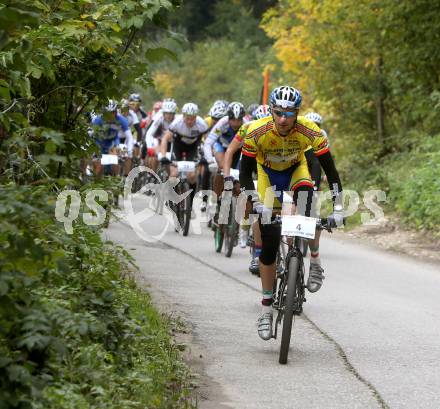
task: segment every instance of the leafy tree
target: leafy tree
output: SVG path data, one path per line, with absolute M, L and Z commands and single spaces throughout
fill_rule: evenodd
M 440 62 L 439 50 L 426 45 L 433 39 L 440 38 L 440 25 L 436 18 L 440 10 L 438 4 L 432 5 L 425 1 L 418 2 L 385 0 L 381 2 L 341 0 L 334 1 L 280 0 L 278 6 L 267 11 L 261 24 L 269 36 L 275 40 L 274 48 L 285 72 L 292 75 L 292 83 L 302 90 L 306 97 L 306 107 L 316 109 L 328 120 L 324 126 L 330 130 L 332 145 L 338 157 L 340 166 L 346 179 L 356 184 L 364 180 L 364 187 L 381 184 L 382 189 L 397 185 L 383 172 L 383 164 L 398 160 L 396 153 L 417 152 L 430 144 L 429 140 L 440 131 L 438 122 L 433 118 L 439 115 L 440 79 L 437 68 Z M 403 194 L 398 200 L 406 206 L 400 206 L 407 214 L 414 215 L 414 208 L 406 204 L 411 198 L 403 195 L 415 192 L 410 189 L 398 189 Z M 432 184 L 422 163 L 417 173 L 428 184 Z M 414 225 L 432 226 L 432 222 L 418 212 L 419 222 Z
M 217 38 L 224 38 L 236 43 L 238 47 L 242 48 L 252 46 L 257 46 L 260 48 L 264 48 L 270 45 L 270 40 L 265 34 L 263 30 L 259 28 L 259 18 L 255 16 L 252 8 L 243 1 L 225 0 L 215 4 L 214 8 L 216 17 L 213 23 L 206 28 L 210 36 Z
M 171 54 L 166 50 L 157 48 L 138 33 L 148 26 L 162 28 L 165 23 L 163 11 L 173 8 L 173 2 L 166 0 L 158 0 L 146 2 L 101 0 L 96 2 L 67 0 L 42 3 L 35 0 L 26 0 L 19 3 L 6 1 L 0 8 L 1 33 L 0 66 L 0 120 L 4 144 L 10 151 L 1 157 L 3 168 L 22 166 L 22 176 L 29 163 L 26 157 L 30 154 L 44 165 L 51 176 L 60 176 L 61 163 L 71 163 L 75 153 L 83 155 L 79 145 L 87 145 L 83 113 L 101 105 L 107 97 L 117 97 L 134 82 L 145 84 L 150 82 L 148 59 L 156 60 L 158 56 Z
M 153 76 L 157 90 L 162 97 L 171 96 L 175 98 L 180 105 L 189 101 L 195 101 L 206 114 L 214 100 L 223 99 L 230 101 L 236 100 L 248 104 L 259 101 L 261 90 L 263 66 L 260 62 L 266 61 L 266 53 L 255 47 L 243 49 L 238 53 L 236 43 L 223 39 L 221 40 L 212 40 L 195 44 L 194 49 L 186 51 L 179 56 L 179 62 L 172 65 L 168 64 L 158 69 Z
M 172 16 L 170 21 L 171 25 L 177 31 L 181 32 L 186 35 L 188 39 L 192 42 L 200 40 L 206 36 L 206 27 L 215 21 L 216 18 L 215 13 L 216 4 L 220 1 L 216 0 L 210 1 L 208 5 L 205 0 L 184 0 L 176 13 Z
M 170 343 L 168 328 L 150 308 L 148 298 L 135 290 L 133 284 L 120 275 L 127 270 L 130 257 L 123 250 L 101 240 L 99 229 L 76 222 L 73 234 L 69 235 L 54 218 L 56 193 L 65 186 L 80 188 L 78 159 L 83 156 L 88 145 L 85 112 L 98 107 L 109 97 L 118 97 L 136 81 L 142 84 L 150 82 L 149 62 L 171 54 L 167 49 L 160 49 L 143 34 L 166 30 L 165 20 L 174 3 L 168 0 L 134 1 L 99 0 L 23 1 L 2 1 L 0 5 L 0 188 L 0 408 L 66 409 L 70 408 L 189 407 L 185 368 L 179 363 L 177 348 Z M 104 188 L 108 182 L 104 179 L 98 187 Z

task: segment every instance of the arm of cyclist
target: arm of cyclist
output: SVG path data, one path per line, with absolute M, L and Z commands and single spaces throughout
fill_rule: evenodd
M 173 134 L 171 131 L 167 130 L 163 136 L 162 139 L 160 147 L 159 160 L 161 160 L 164 158 L 166 158 L 166 154 L 168 145 L 168 142 L 171 142 L 173 138 Z
M 230 176 L 230 170 L 231 168 L 234 155 L 241 147 L 242 146 L 242 142 L 234 138 L 229 145 L 225 153 L 224 163 L 223 170 L 224 177 L 226 177 Z
M 243 154 L 241 161 L 239 179 L 241 187 L 247 191 L 254 191 L 255 188 L 252 176 L 253 170 L 256 166 L 256 158 L 244 155 Z
M 329 146 L 328 139 L 320 133 L 320 137 L 316 137 L 312 140 L 312 144 L 313 151 L 317 157 L 327 177 L 333 200 L 341 201 L 342 197 L 342 184 L 338 173 L 332 156 L 330 150 Z M 342 205 L 342 200 L 341 203 L 337 203 Z
M 321 166 L 319 161 L 312 149 L 309 149 L 305 151 L 305 155 L 310 173 L 313 183 L 314 181 L 315 190 L 319 190 L 321 178 Z
M 342 184 L 332 156 L 329 150 L 323 154 L 318 156 L 319 162 L 323 169 L 327 177 L 330 189 L 332 193 L 332 197 L 335 199 L 341 199 L 342 193 Z
M 215 160 L 212 151 L 213 146 L 217 139 L 217 136 L 211 132 L 210 132 L 207 137 L 204 143 L 203 150 L 204 148 L 204 156 L 207 162 L 212 164 Z
M 126 129 L 128 130 L 123 131 L 124 135 L 126 139 L 125 139 L 127 147 L 128 155 L 131 158 L 133 154 L 134 140 L 133 135 L 130 129 Z
M 333 207 L 333 212 L 328 218 L 328 223 L 330 227 L 338 227 L 342 226 L 344 222 L 343 207 L 343 203 L 342 186 L 339 175 L 336 169 L 335 164 L 330 151 L 318 156 L 320 163 L 323 168 L 328 180 L 329 186 L 332 193 Z
M 145 144 L 146 142 L 147 149 L 152 148 L 155 146 L 154 141 L 154 136 L 156 133 L 158 129 L 160 124 L 158 120 L 155 120 L 148 129 L 146 133 L 145 140 Z

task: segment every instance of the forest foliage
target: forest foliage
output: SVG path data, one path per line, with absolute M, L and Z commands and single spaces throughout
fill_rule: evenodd
M 440 123 L 437 119 L 440 115 L 440 49 L 428 45 L 440 41 L 440 25 L 437 17 L 440 12 L 440 4 L 433 4 L 427 1 L 384 1 L 380 2 L 340 0 L 334 1 L 280 0 L 279 4 L 265 13 L 261 25 L 275 42 L 273 47 L 286 72 L 291 74 L 293 82 L 303 91 L 309 106 L 321 113 L 326 120 L 324 127 L 328 130 L 344 181 L 359 189 L 377 188 L 386 191 L 391 209 L 399 211 L 403 221 L 417 227 L 434 230 L 439 223 L 440 207 L 434 199 L 440 190 L 439 145 Z
M 194 100 L 205 113 L 215 99 L 239 100 L 247 104 L 260 101 L 263 70 L 270 70 L 272 87 L 286 83 L 298 87 L 304 94 L 304 111 L 314 109 L 323 116 L 333 152 L 345 186 L 363 190 L 371 188 L 387 191 L 389 208 L 400 215 L 403 222 L 439 235 L 440 215 L 438 196 L 440 189 L 440 57 L 440 3 L 427 1 L 307 0 L 216 0 L 208 3 L 202 0 L 94 0 L 0 0 L 0 393 L 0 408 L 189 407 L 188 374 L 170 340 L 167 326 L 149 305 L 149 299 L 119 272 L 128 268 L 126 252 L 102 241 L 97 229 L 77 222 L 74 235 L 68 235 L 54 219 L 55 194 L 66 187 L 86 190 L 79 180 L 79 159 L 91 154 L 95 146 L 86 133 L 88 111 L 99 110 L 108 97 L 119 98 L 136 89 L 142 91 L 146 105 L 159 98 L 175 97 L 180 105 Z
M 68 234 L 55 219 L 56 194 L 65 188 L 79 190 L 83 198 L 90 186 L 80 181 L 80 159 L 91 154 L 94 142 L 88 140 L 86 112 L 98 108 L 110 97 L 118 97 L 136 83 L 145 84 L 150 81 L 149 63 L 173 54 L 159 47 L 145 34 L 160 32 L 174 42 L 173 34 L 168 31 L 166 18 L 178 3 L 166 0 L 135 1 L 85 0 L 40 1 L 36 0 L 4 1 L 0 2 L 0 386 L 0 408 L 160 408 L 191 407 L 189 373 L 171 339 L 171 324 L 153 308 L 147 295 L 136 288 L 128 273 L 133 267 L 131 258 L 123 249 L 101 239 L 99 228 L 76 221 L 73 234 Z M 109 182 L 102 180 L 101 187 Z
M 239 100 L 247 104 L 260 101 L 263 71 L 267 69 L 271 73 L 270 87 L 289 83 L 301 90 L 304 96 L 303 113 L 314 109 L 324 117 L 324 127 L 329 133 L 332 148 L 344 185 L 361 191 L 372 188 L 384 190 L 388 197 L 387 210 L 398 212 L 402 220 L 414 227 L 431 229 L 440 223 L 439 207 L 435 200 L 440 188 L 438 139 L 440 134 L 440 48 L 431 46 L 440 42 L 440 3 L 386 0 L 381 2 L 342 0 L 280 0 L 276 2 L 264 1 L 227 0 L 213 2 L 212 7 L 202 8 L 198 0 L 184 2 L 181 12 L 174 15 L 174 28 L 188 33 L 191 41 L 179 54 L 178 61 L 159 65 L 153 72 L 156 89 L 148 94 L 151 99 L 173 95 L 181 104 L 191 99 L 200 104 L 205 113 L 214 99 Z M 194 20 L 188 17 L 194 8 L 199 13 Z

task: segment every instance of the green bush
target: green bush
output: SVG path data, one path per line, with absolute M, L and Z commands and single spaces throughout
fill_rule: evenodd
M 387 161 L 386 165 L 389 188 L 389 198 L 395 208 L 406 223 L 417 228 L 430 230 L 439 235 L 438 228 L 440 224 L 440 205 L 439 201 L 440 183 L 440 139 L 438 138 L 428 138 L 417 148 L 407 153 L 390 157 Z
M 338 151 L 342 179 L 345 188 L 356 189 L 360 194 L 369 189 L 377 189 L 384 190 L 387 195 L 387 204 L 385 209 L 398 214 L 401 221 L 406 225 L 413 228 L 430 231 L 433 235 L 439 235 L 438 230 L 440 223 L 440 204 L 438 199 L 440 190 L 440 140 L 439 136 L 433 137 L 413 133 L 406 139 L 407 145 L 407 150 L 389 154 L 381 159 L 371 159 L 370 163 L 353 158 L 354 153 Z
M 130 257 L 122 248 L 101 240 L 99 230 L 77 222 L 72 235 L 67 234 L 61 225 L 54 220 L 54 203 L 56 196 L 48 187 L 25 187 L 12 184 L 1 189 L 0 200 L 0 407 L 31 408 L 163 408 L 190 407 L 189 374 L 169 336 L 170 326 L 153 308 L 147 295 L 139 291 L 131 280 L 120 275 L 127 270 Z

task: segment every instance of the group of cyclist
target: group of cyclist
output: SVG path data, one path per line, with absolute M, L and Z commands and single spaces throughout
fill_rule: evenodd
M 212 189 L 219 199 L 224 191 L 236 190 L 238 184 L 248 197 L 246 217 L 240 227 L 239 240 L 240 247 L 246 247 L 248 231 L 252 229 L 254 244 L 249 271 L 261 276 L 262 290 L 262 311 L 257 323 L 259 336 L 266 341 L 272 337 L 272 320 L 273 284 L 276 272 L 275 262 L 281 236 L 280 225 L 263 224 L 260 219 L 250 227 L 246 220 L 250 213 L 277 215 L 287 211 L 294 215 L 299 197 L 305 198 L 305 206 L 297 206 L 307 217 L 311 214 L 314 191 L 320 188 L 322 166 L 332 193 L 334 209 L 328 221 L 335 227 L 343 223 L 342 185 L 331 154 L 327 135 L 321 127 L 323 119 L 317 113 L 311 112 L 304 116 L 299 115 L 302 99 L 301 92 L 291 86 L 282 86 L 274 89 L 270 95 L 269 105 L 252 105 L 246 110 L 243 104 L 238 102 L 215 101 L 205 118 L 201 118 L 198 106 L 192 102 L 184 103 L 179 114 L 176 102 L 170 98 L 154 104 L 152 111 L 147 113 L 141 109 L 141 97 L 137 94 L 132 94 L 118 105 L 116 101 L 111 100 L 102 115 L 91 118 L 92 133 L 103 154 L 117 150 L 123 142 L 129 160 L 124 167 L 124 174 L 129 173 L 132 156 L 139 157 L 141 162 L 155 171 L 160 166 L 166 166 L 170 177 L 178 176 L 177 169 L 170 161 L 199 161 L 198 171 L 187 175 L 193 198 L 197 188 L 204 191 Z M 319 252 L 320 235 L 317 230 L 314 240 L 309 240 L 310 254 L 310 266 L 307 287 L 310 292 L 319 291 L 324 278 Z M 200 210 L 206 211 L 208 197 L 204 195 Z M 289 206 L 282 205 L 286 194 L 290 197 Z M 97 138 L 96 128 L 104 132 L 104 138 Z M 236 174 L 232 175 L 231 169 L 239 169 L 239 181 Z M 136 132 L 134 137 L 131 131 L 131 127 Z

